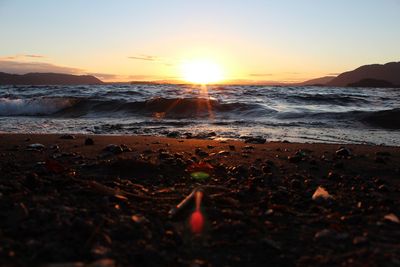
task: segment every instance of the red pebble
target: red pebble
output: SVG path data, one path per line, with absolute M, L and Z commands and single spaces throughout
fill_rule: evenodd
M 200 234 L 202 232 L 204 224 L 204 218 L 201 212 L 200 211 L 196 211 L 192 213 L 190 220 L 190 225 L 192 233 L 196 234 Z

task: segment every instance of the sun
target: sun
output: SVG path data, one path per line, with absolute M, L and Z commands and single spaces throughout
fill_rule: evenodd
M 196 84 L 207 84 L 216 83 L 222 81 L 224 77 L 223 76 L 222 68 L 215 62 L 211 60 L 201 59 L 196 60 L 192 60 L 183 62 L 181 66 L 182 77 L 185 81 Z

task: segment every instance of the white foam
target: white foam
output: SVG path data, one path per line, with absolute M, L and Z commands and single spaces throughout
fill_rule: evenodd
M 42 98 L 24 99 L 20 99 L 0 98 L 0 116 L 30 115 L 46 115 L 51 114 L 63 109 L 70 107 L 74 104 L 75 100 L 68 98 Z

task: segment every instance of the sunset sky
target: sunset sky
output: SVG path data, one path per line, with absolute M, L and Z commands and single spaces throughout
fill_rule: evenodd
M 59 72 L 79 74 L 93 74 L 106 81 L 151 80 L 178 80 L 182 78 L 182 64 L 195 60 L 209 60 L 219 65 L 223 72 L 224 80 L 297 81 L 338 73 L 366 64 L 400 61 L 400 0 L 323 0 L 319 1 L 311 0 L 218 0 L 189 1 L 185 0 L 148 0 L 144 1 L 76 0 L 61 1 L 51 0 L 0 0 L 0 71 L 17 73 L 36 72 Z

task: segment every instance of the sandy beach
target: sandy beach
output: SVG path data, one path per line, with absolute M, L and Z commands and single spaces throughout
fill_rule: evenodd
M 165 138 L 145 136 L 115 136 L 0 134 L 0 265 L 5 266 L 276 266 L 399 266 L 400 214 L 400 147 L 356 145 L 306 144 L 282 142 L 266 142 L 256 139 L 249 142 Z M 173 209 L 196 188 L 202 195 L 199 211 L 202 215 L 201 225 L 195 230 L 191 216 L 196 206 L 192 198 L 177 210 Z

